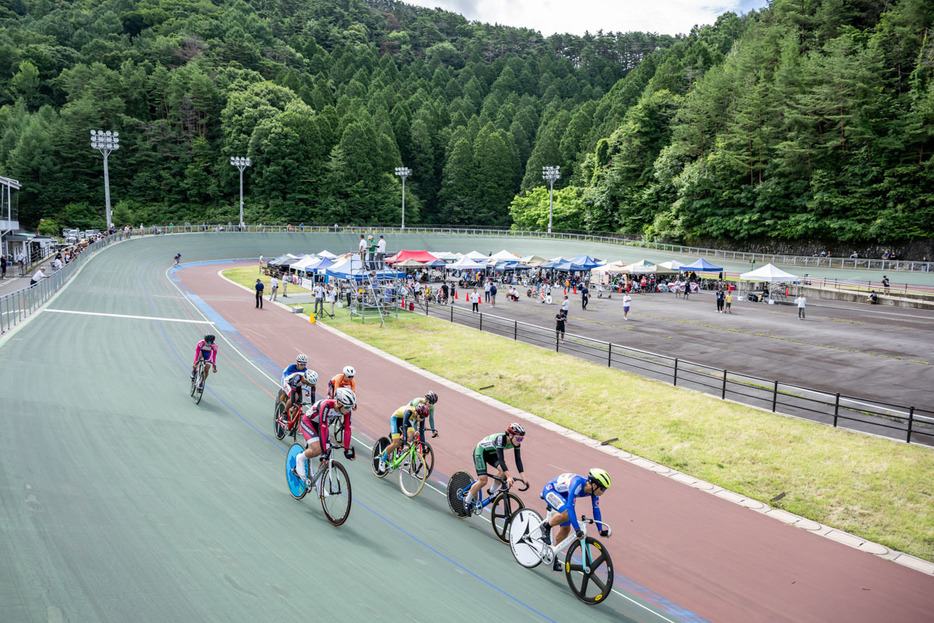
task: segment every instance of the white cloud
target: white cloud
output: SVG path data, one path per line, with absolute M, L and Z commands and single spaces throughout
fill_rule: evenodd
M 673 35 L 688 33 L 693 26 L 700 24 L 712 24 L 720 14 L 730 11 L 741 13 L 766 6 L 769 0 L 406 0 L 407 3 L 432 8 L 439 8 L 462 14 L 469 20 L 540 30 L 545 37 L 555 33 L 570 33 L 581 35 L 586 31 L 622 32 L 639 31 Z

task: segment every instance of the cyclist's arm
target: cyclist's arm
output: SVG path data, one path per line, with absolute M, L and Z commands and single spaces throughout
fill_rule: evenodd
M 508 475 L 508 469 L 505 461 L 504 450 L 502 446 L 497 443 L 495 447 L 496 455 L 496 462 L 495 466 L 499 467 L 502 471 Z
M 412 421 L 413 409 L 405 408 L 403 416 L 402 435 L 402 439 L 404 443 L 408 443 L 408 436 L 407 432 L 410 427 L 414 428 Z
M 517 470 L 520 474 L 524 473 L 523 465 L 520 454 L 520 448 L 517 446 L 515 446 L 514 449 L 515 460 L 517 468 Z
M 567 496 L 567 509 L 569 520 L 575 532 L 579 531 L 580 527 L 577 515 L 575 503 L 583 488 L 586 483 L 583 479 L 575 479 L 575 481 L 571 488 L 569 488 Z
M 216 344 L 212 344 L 210 360 L 209 360 L 212 366 L 216 367 L 216 360 L 218 352 L 218 348 Z
M 601 524 L 599 522 L 602 522 L 602 514 L 600 510 L 599 502 L 599 498 L 595 495 L 591 495 L 591 499 L 593 507 L 593 513 L 595 521 L 598 522 L 598 529 L 602 531 L 605 527 Z
M 351 418 L 350 413 L 342 416 L 343 418 L 343 429 L 344 433 L 343 438 L 343 447 L 345 451 L 349 450 L 352 436 L 351 423 Z
M 197 364 L 201 357 L 201 349 L 205 341 L 201 340 L 196 346 L 196 350 L 195 357 L 193 364 L 193 369 Z

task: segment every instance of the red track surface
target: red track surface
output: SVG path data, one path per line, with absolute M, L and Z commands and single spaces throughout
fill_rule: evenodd
M 617 574 L 627 576 L 686 609 L 715 622 L 787 621 L 802 622 L 852 621 L 929 622 L 934 620 L 934 578 L 782 523 L 619 460 L 532 424 L 526 424 L 529 434 L 522 453 L 532 487 L 523 497 L 527 504 L 540 508 L 539 492 L 546 481 L 564 471 L 583 473 L 596 464 L 610 471 L 615 485 L 601 500 L 602 511 L 615 530 L 611 543 Z M 328 331 L 267 302 L 265 310 L 254 309 L 254 295 L 217 277 L 221 265 L 186 268 L 179 273 L 184 283 L 273 361 L 286 366 L 299 351 L 309 354 L 310 366 L 327 379 L 349 363 L 357 368 L 359 409 L 354 416 L 354 429 L 376 437 L 388 433 L 388 417 L 395 408 L 431 387 L 440 395 L 436 424 L 442 435 L 435 441 L 436 472 L 448 475 L 471 466 L 471 450 L 482 437 L 502 429 L 514 418 L 491 405 L 434 383 Z

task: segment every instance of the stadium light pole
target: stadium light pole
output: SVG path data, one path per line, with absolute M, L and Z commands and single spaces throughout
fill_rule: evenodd
M 119 132 L 115 131 L 110 131 L 90 130 L 92 149 L 99 150 L 103 157 L 105 191 L 105 212 L 108 232 L 112 226 L 112 216 L 109 183 L 108 157 L 110 153 L 119 149 Z
M 395 167 L 395 175 L 401 177 L 402 181 L 402 204 L 401 231 L 404 231 L 405 221 L 405 179 L 412 174 L 412 170 L 406 167 Z
M 549 217 L 547 233 L 551 234 L 552 230 L 553 204 L 553 190 L 554 182 L 560 179 L 560 166 L 543 166 L 543 179 L 549 183 L 550 189 L 549 212 Z
M 240 176 L 239 179 L 239 194 L 240 198 L 239 205 L 239 219 L 240 231 L 243 231 L 244 227 L 243 206 L 243 172 L 245 168 L 251 166 L 251 159 L 247 157 L 231 157 L 230 164 L 238 168 Z

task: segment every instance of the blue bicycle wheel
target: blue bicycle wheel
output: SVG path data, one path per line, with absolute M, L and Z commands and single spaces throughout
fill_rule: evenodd
M 301 500 L 307 492 L 307 488 L 305 482 L 294 473 L 295 457 L 300 453 L 304 452 L 304 448 L 299 444 L 293 444 L 288 451 L 286 462 L 286 478 L 290 493 L 296 500 Z

